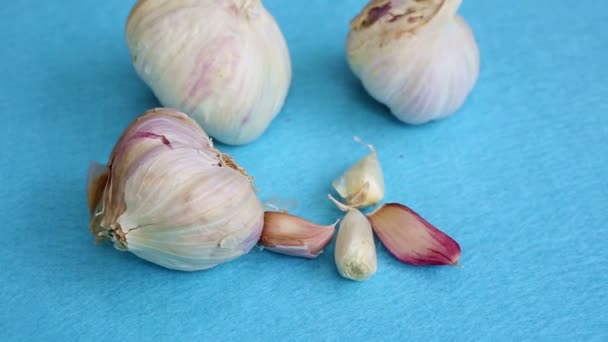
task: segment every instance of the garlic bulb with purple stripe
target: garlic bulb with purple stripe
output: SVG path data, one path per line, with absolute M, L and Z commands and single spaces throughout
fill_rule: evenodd
M 91 231 L 98 240 L 110 239 L 119 250 L 130 251 L 139 257 L 168 268 L 185 271 L 192 271 L 206 269 L 234 259 L 249 252 L 259 239 L 263 226 L 264 214 L 261 202 L 257 198 L 249 176 L 227 155 L 214 148 L 212 142 L 202 129 L 188 116 L 174 110 L 159 108 L 145 113 L 128 127 L 117 142 L 106 166 L 96 165 L 90 169 L 88 185 L 88 198 L 91 215 Z
M 290 57 L 285 40 L 277 24 L 260 0 L 138 0 L 129 17 L 126 30 L 127 42 L 136 71 L 164 106 L 178 109 L 194 118 L 210 136 L 224 143 L 234 145 L 246 144 L 256 139 L 264 132 L 281 109 L 287 95 L 291 79 Z
M 477 80 L 479 72 L 479 51 L 472 32 L 465 20 L 456 13 L 462 0 L 372 0 L 351 23 L 347 46 L 348 61 L 352 70 L 372 97 L 388 106 L 393 114 L 401 121 L 411 124 L 420 124 L 445 117 L 455 112 L 462 106 Z

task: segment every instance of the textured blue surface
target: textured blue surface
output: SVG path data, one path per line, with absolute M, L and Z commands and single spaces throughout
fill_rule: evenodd
M 132 69 L 123 36 L 124 22 L 133 1 L 7 1 L 0 3 L 0 143 L 2 147 L 0 201 L 1 232 L 0 265 L 0 340 L 243 340 L 394 340 L 493 340 L 608 341 L 608 179 L 608 4 L 600 0 L 464 1 L 461 11 L 475 31 L 483 59 L 480 80 L 466 105 L 455 117 L 419 128 L 401 125 L 366 95 L 346 66 L 343 48 L 349 20 L 363 6 L 364 0 L 265 1 L 283 29 L 291 50 L 294 74 L 290 95 L 282 113 L 263 137 L 249 146 L 224 148 L 255 176 L 262 197 L 277 195 L 300 200 L 295 213 L 321 223 L 330 223 L 341 215 L 325 198 L 331 180 L 366 151 L 351 141 L 355 134 L 377 146 L 387 181 L 386 200 L 406 203 L 459 241 L 463 249 L 462 267 L 417 268 L 399 264 L 380 246 L 378 274 L 370 281 L 360 284 L 341 279 L 333 266 L 332 247 L 316 261 L 300 260 L 257 250 L 238 260 L 206 272 L 187 274 L 165 270 L 104 245 L 96 247 L 89 232 L 84 189 L 88 160 L 106 161 L 115 140 L 130 121 L 157 102 Z

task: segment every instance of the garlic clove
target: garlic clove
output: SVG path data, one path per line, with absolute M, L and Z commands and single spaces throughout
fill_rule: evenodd
M 347 44 L 347 58 L 352 71 L 361 81 L 364 87 L 373 98 L 386 105 L 399 120 L 411 124 L 420 124 L 445 117 L 457 111 L 463 104 L 476 83 L 479 73 L 479 50 L 471 29 L 463 18 L 456 14 L 462 0 L 431 0 L 427 1 L 405 0 L 373 0 L 351 21 Z
M 411 209 L 398 203 L 389 203 L 382 206 L 368 216 L 374 231 L 392 255 L 402 262 L 414 265 L 457 265 L 461 252 L 459 244 L 450 237 L 436 228 Z
M 158 108 L 147 112 L 132 123 L 123 133 L 114 148 L 107 166 L 107 177 L 99 176 L 99 168 L 94 166 L 90 169 L 89 204 L 94 207 L 90 228 L 96 240 L 110 239 L 117 249 L 130 252 L 144 259 L 168 268 L 185 271 L 203 270 L 234 259 L 247 253 L 258 241 L 263 225 L 263 214 L 262 205 L 254 192 L 251 177 L 227 155 L 214 148 L 210 138 L 195 122 L 185 114 L 167 108 Z M 97 194 L 103 188 L 101 196 Z
M 264 226 L 259 244 L 265 248 L 277 253 L 293 256 L 307 258 L 316 258 L 331 241 L 335 232 L 335 226 L 337 222 L 331 225 L 325 226 L 316 224 L 296 216 L 281 212 L 277 212 L 267 211 L 264 216 Z
M 362 214 L 359 210 L 354 208 L 349 210 L 343 220 L 341 221 L 337 235 L 334 255 L 336 265 L 340 274 L 345 278 L 357 281 L 362 281 L 370 278 L 377 272 L 377 257 L 372 228 L 366 216 Z
M 357 208 L 361 208 L 377 204 L 381 201 L 384 196 L 384 179 L 382 170 L 377 155 L 377 153 L 373 145 L 366 144 L 358 137 L 354 137 L 355 141 L 366 146 L 370 149 L 371 153 L 359 161 L 344 173 L 333 181 L 332 185 L 335 190 L 344 200 L 347 206 Z

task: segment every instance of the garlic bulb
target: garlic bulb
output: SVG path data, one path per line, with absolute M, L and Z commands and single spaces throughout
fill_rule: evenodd
M 456 13 L 462 0 L 372 0 L 351 23 L 347 44 L 348 60 L 352 70 L 372 97 L 388 106 L 393 114 L 401 121 L 411 124 L 419 124 L 448 116 L 460 108 L 477 81 L 479 70 L 479 51 L 472 32 L 465 20 Z
M 287 95 L 291 77 L 290 58 L 285 40 L 277 24 L 259 0 L 138 0 L 129 17 L 126 30 L 127 42 L 136 71 L 165 107 L 175 108 L 192 116 L 206 131 L 209 135 L 224 143 L 236 145 L 251 142 L 263 133 L 280 110 Z
M 250 178 L 230 157 L 214 148 L 210 139 L 200 127 L 186 115 L 170 109 L 156 109 L 148 112 L 132 123 L 121 136 L 115 147 L 105 168 L 92 168 L 88 187 L 91 216 L 91 231 L 97 239 L 111 239 L 118 249 L 129 251 L 142 258 L 168 268 L 185 271 L 206 269 L 231 260 L 245 254 L 257 243 L 262 230 L 264 213 L 260 202 L 255 195 Z

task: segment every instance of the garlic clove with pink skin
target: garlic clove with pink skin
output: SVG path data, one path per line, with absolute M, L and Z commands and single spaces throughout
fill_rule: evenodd
M 476 82 L 479 74 L 479 50 L 471 29 L 466 22 L 457 12 L 462 0 L 373 0 L 351 21 L 347 44 L 347 56 L 351 69 L 360 80 L 369 94 L 378 101 L 388 106 L 394 116 L 405 123 L 420 124 L 446 117 L 461 108 Z
M 292 256 L 307 258 L 316 258 L 331 241 L 334 235 L 336 223 L 326 226 L 319 225 L 299 217 L 283 212 L 267 211 L 264 216 L 264 226 L 259 243 L 264 248 L 277 253 Z
M 131 252 L 139 257 L 165 267 L 185 271 L 203 270 L 234 259 L 247 253 L 258 241 L 263 225 L 263 208 L 253 189 L 250 177 L 227 155 L 215 149 L 209 137 L 194 121 L 185 114 L 169 109 L 160 108 L 147 112 L 132 123 L 124 132 L 114 147 L 105 171 L 93 166 L 89 180 L 89 202 L 92 212 L 90 229 L 97 240 L 110 239 L 117 249 Z
M 411 209 L 398 203 L 389 203 L 382 206 L 368 216 L 373 229 L 388 251 L 395 257 L 402 262 L 414 265 L 457 265 L 461 254 L 460 245 L 453 239 L 435 227 Z
M 141 78 L 152 90 L 163 106 L 177 109 L 192 116 L 214 139 L 230 145 L 246 144 L 256 139 L 264 132 L 281 109 L 287 96 L 291 80 L 291 63 L 288 49 L 283 35 L 274 19 L 259 0 L 165 0 L 161 1 L 139 0 L 133 8 L 129 16 L 126 29 L 127 43 L 135 70 Z

